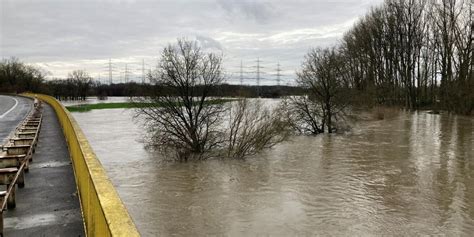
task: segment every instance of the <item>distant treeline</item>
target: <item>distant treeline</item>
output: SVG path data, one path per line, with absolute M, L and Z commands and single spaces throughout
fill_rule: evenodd
M 0 92 L 9 93 L 35 92 L 48 94 L 62 100 L 83 100 L 88 96 L 97 96 L 104 99 L 108 96 L 145 96 L 158 91 L 164 94 L 168 94 L 167 89 L 159 85 L 144 84 L 135 82 L 112 84 L 102 84 L 92 79 L 87 72 L 81 70 L 77 70 L 70 73 L 66 79 L 60 79 L 46 80 L 44 72 L 39 68 L 28 65 L 19 61 L 18 59 L 13 58 L 4 60 L 0 63 Z M 253 97 L 261 97 L 274 98 L 282 96 L 304 94 L 304 89 L 298 87 L 284 86 L 257 86 L 222 84 L 212 91 L 212 96 L 223 96 L 234 97 L 238 96 Z
M 210 92 L 212 96 L 225 97 L 252 97 L 275 98 L 291 95 L 300 95 L 305 93 L 304 89 L 299 87 L 285 86 L 257 86 L 243 85 L 221 84 L 215 88 Z M 90 86 L 88 95 L 91 96 L 105 97 L 110 96 L 147 96 L 152 94 L 156 95 L 156 91 L 164 95 L 170 95 L 171 93 L 167 88 L 159 85 L 143 84 L 134 82 L 114 84 L 103 84 L 92 82 Z M 49 92 L 52 95 L 58 98 L 63 98 L 74 92 L 63 88 L 70 88 L 61 85 L 60 83 L 64 83 L 64 80 L 57 80 L 59 81 L 50 82 L 50 88 L 56 88 Z M 194 90 L 200 91 L 199 86 Z
M 29 91 L 44 91 L 44 74 L 39 68 L 29 65 L 25 64 L 14 58 L 10 59 L 5 59 L 0 62 L 0 92 L 9 93 L 13 93 Z

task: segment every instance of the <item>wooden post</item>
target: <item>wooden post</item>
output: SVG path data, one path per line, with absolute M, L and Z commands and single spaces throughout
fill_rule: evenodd
M 15 193 L 16 189 L 15 186 L 13 186 L 7 200 L 7 207 L 8 209 L 12 209 L 16 207 L 15 195 L 16 191 Z M 7 186 L 7 190 L 11 185 L 15 185 L 13 184 L 8 184 Z
M 18 186 L 19 188 L 23 188 L 25 186 L 24 177 L 24 172 L 22 169 L 20 172 L 20 176 L 19 174 L 18 179 L 17 183 L 18 181 Z
M 2 237 L 4 236 L 3 231 L 4 227 L 3 218 L 3 210 L 0 210 L 0 236 Z

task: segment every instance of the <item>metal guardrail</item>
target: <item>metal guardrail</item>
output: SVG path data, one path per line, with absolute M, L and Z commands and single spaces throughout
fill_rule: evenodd
M 54 109 L 56 113 L 66 139 L 74 170 L 86 232 L 86 236 L 124 236 L 129 237 L 140 236 L 138 231 L 130 216 L 109 179 L 105 171 L 92 149 L 81 129 L 71 114 L 67 111 L 63 105 L 54 98 L 50 96 L 37 94 L 25 94 L 26 96 L 35 97 L 49 104 Z

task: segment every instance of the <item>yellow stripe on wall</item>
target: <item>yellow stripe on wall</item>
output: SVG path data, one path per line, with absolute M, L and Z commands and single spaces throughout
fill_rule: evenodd
M 55 111 L 62 128 L 68 147 L 74 170 L 76 183 L 80 199 L 82 213 L 87 236 L 112 236 L 117 237 L 122 236 L 131 237 L 140 236 L 138 231 L 123 203 L 117 193 L 100 162 L 97 158 L 81 129 L 73 117 L 65 107 L 53 97 L 40 94 L 24 94 L 30 97 L 36 97 L 51 105 Z

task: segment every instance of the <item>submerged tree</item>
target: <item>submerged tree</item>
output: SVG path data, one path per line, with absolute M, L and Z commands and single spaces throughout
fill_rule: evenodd
M 307 95 L 301 96 L 294 96 L 288 97 L 283 100 L 282 105 L 286 112 L 286 118 L 292 128 L 300 134 L 306 134 L 315 135 L 324 132 L 325 122 L 325 118 L 319 102 L 313 98 Z
M 200 159 L 212 156 L 235 158 L 240 158 L 257 153 L 263 149 L 268 148 L 286 139 L 288 130 L 285 122 L 276 114 L 265 108 L 258 102 L 251 102 L 245 99 L 241 99 L 226 104 L 221 100 L 215 99 L 216 92 L 223 80 L 222 57 L 213 53 L 203 53 L 197 42 L 181 39 L 174 45 L 167 46 L 163 51 L 157 69 L 149 77 L 155 88 L 151 96 L 133 99 L 138 103 L 147 103 L 147 106 L 137 106 L 136 117 L 143 118 L 148 131 L 151 146 L 168 154 L 174 153 L 178 159 L 186 161 L 191 158 Z
M 288 121 L 282 115 L 281 108 L 271 110 L 263 106 L 261 101 L 251 101 L 248 99 L 241 99 L 238 101 L 231 103 L 229 111 L 229 126 L 226 137 L 225 148 L 227 157 L 236 158 L 242 158 L 246 156 L 255 154 L 266 148 L 270 148 L 279 143 L 287 140 L 290 134 Z
M 316 134 L 326 132 L 331 133 L 336 131 L 336 125 L 337 120 L 341 119 L 348 101 L 347 94 L 347 86 L 344 80 L 343 72 L 344 70 L 342 58 L 335 48 L 324 49 L 318 48 L 312 50 L 307 54 L 301 70 L 297 74 L 297 81 L 298 85 L 307 89 L 309 94 L 305 96 L 295 97 L 291 97 L 287 103 L 288 112 L 293 126 L 297 128 L 300 132 Z
M 174 45 L 169 45 L 163 50 L 157 70 L 150 77 L 151 82 L 165 89 L 145 98 L 139 99 L 139 102 L 146 102 L 151 103 L 152 107 L 143 107 L 138 109 L 137 114 L 144 118 L 152 139 L 151 143 L 158 149 L 176 152 L 179 158 L 185 160 L 192 156 L 200 157 L 205 152 L 217 147 L 221 142 L 221 132 L 218 128 L 224 108 L 221 103 L 211 103 L 210 92 L 223 81 L 222 64 L 222 57 L 213 53 L 203 53 L 196 42 L 181 39 Z

